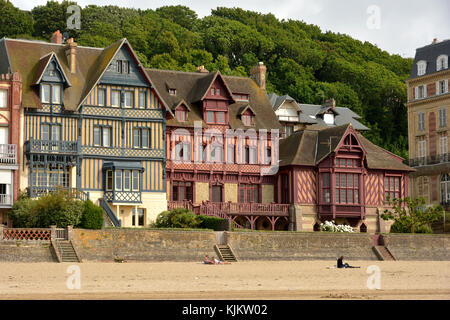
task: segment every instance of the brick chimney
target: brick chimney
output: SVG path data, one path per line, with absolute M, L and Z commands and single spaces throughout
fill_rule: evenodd
M 257 66 L 253 67 L 250 72 L 251 76 L 249 77 L 254 80 L 262 90 L 266 91 L 266 73 L 267 69 L 263 62 L 259 62 Z
M 67 44 L 65 51 L 69 67 L 71 73 L 75 73 L 76 71 L 76 53 L 77 43 L 73 41 L 75 40 L 73 38 L 69 38 L 71 39 L 68 39 Z
M 324 106 L 329 107 L 331 107 L 334 111 L 336 107 L 336 102 L 334 98 L 330 99 L 329 99 L 325 101 Z
M 197 71 L 195 72 L 202 73 L 209 73 L 209 71 L 202 65 L 197 67 Z
M 51 40 L 50 38 L 51 43 L 60 44 L 62 44 L 62 41 L 63 37 L 60 31 L 59 30 L 55 31 L 52 35 Z
M 436 38 L 434 38 L 432 44 L 434 44 L 438 43 L 438 39 Z

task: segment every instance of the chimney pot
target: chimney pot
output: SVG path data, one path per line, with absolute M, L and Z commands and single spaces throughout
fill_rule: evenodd
M 51 43 L 60 44 L 62 44 L 62 41 L 63 37 L 60 31 L 59 30 L 55 31 L 52 35 L 51 40 L 50 38 Z
M 434 38 L 432 44 L 434 44 L 438 43 L 438 39 L 436 38 Z
M 331 107 L 334 111 L 336 107 L 336 102 L 334 98 L 326 100 L 324 104 L 327 107 Z
M 67 44 L 65 51 L 69 67 L 71 74 L 76 73 L 76 53 L 77 43 L 73 41 L 75 40 L 73 38 L 69 38 L 71 39 L 68 39 Z
M 264 64 L 263 62 L 259 62 L 257 66 L 253 67 L 250 72 L 250 78 L 254 80 L 262 90 L 266 91 L 266 74 L 267 68 Z
M 200 73 L 209 73 L 209 71 L 202 65 L 197 67 L 197 72 Z

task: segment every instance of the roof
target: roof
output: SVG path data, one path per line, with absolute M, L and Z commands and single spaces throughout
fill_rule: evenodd
M 297 131 L 285 139 L 280 140 L 280 166 L 296 165 L 303 166 L 315 166 L 330 155 L 334 153 L 342 140 L 352 128 L 352 125 L 348 124 L 330 128 L 312 129 L 306 129 Z M 408 171 L 415 171 L 412 168 L 402 163 L 403 159 L 372 143 L 359 132 L 354 131 L 360 143 L 366 154 L 367 167 L 370 169 L 378 169 Z
M 416 49 L 416 53 L 410 75 L 409 79 L 413 79 L 421 76 L 417 76 L 417 62 L 421 61 L 423 60 L 427 62 L 426 71 L 425 75 L 433 74 L 437 72 L 437 59 L 440 55 L 444 54 L 450 56 L 450 39 L 435 43 Z
M 257 84 L 251 79 L 246 77 L 224 76 L 217 71 L 208 73 L 192 72 L 185 72 L 168 70 L 150 69 L 145 69 L 149 77 L 170 109 L 179 105 L 180 101 L 184 100 L 186 104 L 190 109 L 187 121 L 183 122 L 178 122 L 176 118 L 167 120 L 167 126 L 193 127 L 195 121 L 200 121 L 205 128 L 207 124 L 204 122 L 201 101 L 217 77 L 222 77 L 226 88 L 232 93 L 238 93 L 247 92 L 249 95 L 249 101 L 232 101 L 228 108 L 229 114 L 229 124 L 232 129 L 248 129 L 242 122 L 240 114 L 248 105 L 255 114 L 254 129 L 282 129 L 273 111 L 269 100 L 265 92 L 259 88 Z M 176 89 L 176 93 L 171 95 L 167 87 L 167 83 L 171 83 L 172 89 Z
M 333 108 L 329 106 L 297 103 L 293 98 L 288 95 L 279 96 L 274 93 L 272 93 L 268 96 L 274 111 L 278 110 L 281 105 L 286 101 L 293 101 L 300 107 L 300 115 L 299 122 L 305 124 L 314 124 L 317 128 L 328 127 L 333 127 L 352 123 L 353 128 L 359 131 L 371 130 L 356 119 L 361 119 L 361 117 L 350 109 L 345 107 L 337 107 L 331 111 L 335 114 L 335 124 L 328 124 L 319 116 Z
M 136 60 L 138 65 L 147 81 L 152 85 L 133 50 L 125 38 L 112 43 L 109 47 L 103 48 L 98 48 L 79 46 L 76 47 L 76 69 L 74 73 L 71 73 L 68 65 L 68 61 L 65 51 L 68 44 L 58 44 L 39 41 L 11 39 L 2 39 L 0 42 L 0 65 L 3 66 L 9 55 L 11 72 L 19 72 L 22 77 L 22 105 L 26 108 L 40 108 L 42 107 L 39 97 L 39 93 L 36 85 L 35 85 L 41 74 L 45 71 L 45 67 L 53 56 L 57 59 L 61 67 L 62 71 L 70 86 L 64 89 L 63 102 L 65 110 L 74 111 L 78 109 L 101 78 L 111 61 L 122 46 L 126 45 L 129 49 Z M 166 102 L 162 101 L 163 105 L 167 106 Z

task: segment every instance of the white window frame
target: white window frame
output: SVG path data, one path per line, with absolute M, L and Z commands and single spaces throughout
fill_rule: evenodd
M 424 131 L 425 129 L 425 113 L 423 112 L 419 112 L 418 115 L 418 130 L 420 131 Z
M 111 170 L 107 170 L 105 179 L 106 177 L 105 185 L 106 183 L 105 189 L 108 191 L 112 191 L 113 189 L 114 182 L 114 178 L 113 171 Z M 110 186 L 108 185 L 109 177 L 111 177 L 111 184 Z
M 132 183 L 132 191 L 138 191 L 140 190 L 139 183 L 140 182 L 139 171 L 137 170 L 133 170 L 132 173 L 131 181 Z M 135 182 L 135 178 L 137 179 Z
M 122 190 L 122 170 L 116 170 L 115 173 L 115 180 L 116 178 L 115 182 L 116 182 L 115 186 L 115 190 L 120 191 Z M 118 183 L 119 181 L 120 185 Z
M 444 155 L 448 153 L 448 139 L 447 135 L 440 135 L 439 138 L 439 153 L 440 155 Z
M 105 106 L 106 104 L 106 89 L 100 88 L 99 90 L 98 88 L 97 104 L 100 106 Z M 103 101 L 101 104 L 100 100 L 100 93 L 102 93 Z
M 55 85 L 51 85 L 51 99 L 52 103 L 59 104 L 61 103 L 61 85 L 57 84 L 53 84 Z M 57 91 L 57 95 L 55 92 Z M 57 87 L 57 90 L 56 89 Z
M 426 73 L 427 62 L 423 60 L 417 62 L 417 75 L 420 76 L 425 75 Z
M 48 84 L 41 84 L 41 102 L 44 103 L 50 103 L 51 95 L 51 86 Z M 45 100 L 44 88 L 48 88 L 48 98 L 46 99 Z
M 0 108 L 7 108 L 8 106 L 8 90 L 6 89 L 0 89 Z
M 439 121 L 439 127 L 446 127 L 447 125 L 446 109 L 445 107 L 438 109 Z
M 133 108 L 134 92 L 132 91 L 125 91 L 124 94 L 124 107 L 127 108 Z M 130 101 L 127 101 L 127 97 L 131 98 L 130 99 Z
M 124 191 L 131 191 L 132 183 L 131 179 L 132 177 L 131 171 L 129 170 L 123 170 L 123 185 L 122 187 Z M 126 187 L 126 185 L 128 182 L 128 187 Z
M 120 92 L 121 94 L 120 90 L 112 90 L 111 93 L 111 106 L 114 107 L 120 107 Z M 115 101 L 114 97 L 116 93 L 117 95 L 117 104 L 114 104 L 114 99 Z
M 436 70 L 439 71 L 443 70 L 448 69 L 448 55 L 443 54 L 443 55 L 438 56 L 438 58 L 436 60 Z

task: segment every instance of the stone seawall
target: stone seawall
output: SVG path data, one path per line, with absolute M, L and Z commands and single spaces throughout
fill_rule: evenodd
M 215 233 L 211 231 L 155 230 L 147 229 L 110 229 L 96 230 L 74 229 L 72 241 L 83 261 L 112 261 L 117 257 L 132 261 L 202 261 L 205 254 L 215 256 L 214 245 L 216 242 Z
M 54 255 L 53 250 L 49 241 L 38 241 L 34 240 L 30 241 L 24 240 L 10 240 L 6 241 L 0 241 L 0 262 L 57 262 L 56 258 Z
M 366 234 L 350 234 L 328 233 L 322 232 L 318 233 L 280 232 L 227 232 L 227 237 L 228 241 L 239 260 L 335 260 L 342 255 L 347 259 L 352 260 L 378 260 L 373 250 L 373 236 Z
M 409 234 L 387 234 L 381 236 L 383 243 L 391 252 L 397 260 L 419 260 L 450 261 L 450 235 L 432 234 L 417 234 L 413 235 Z

